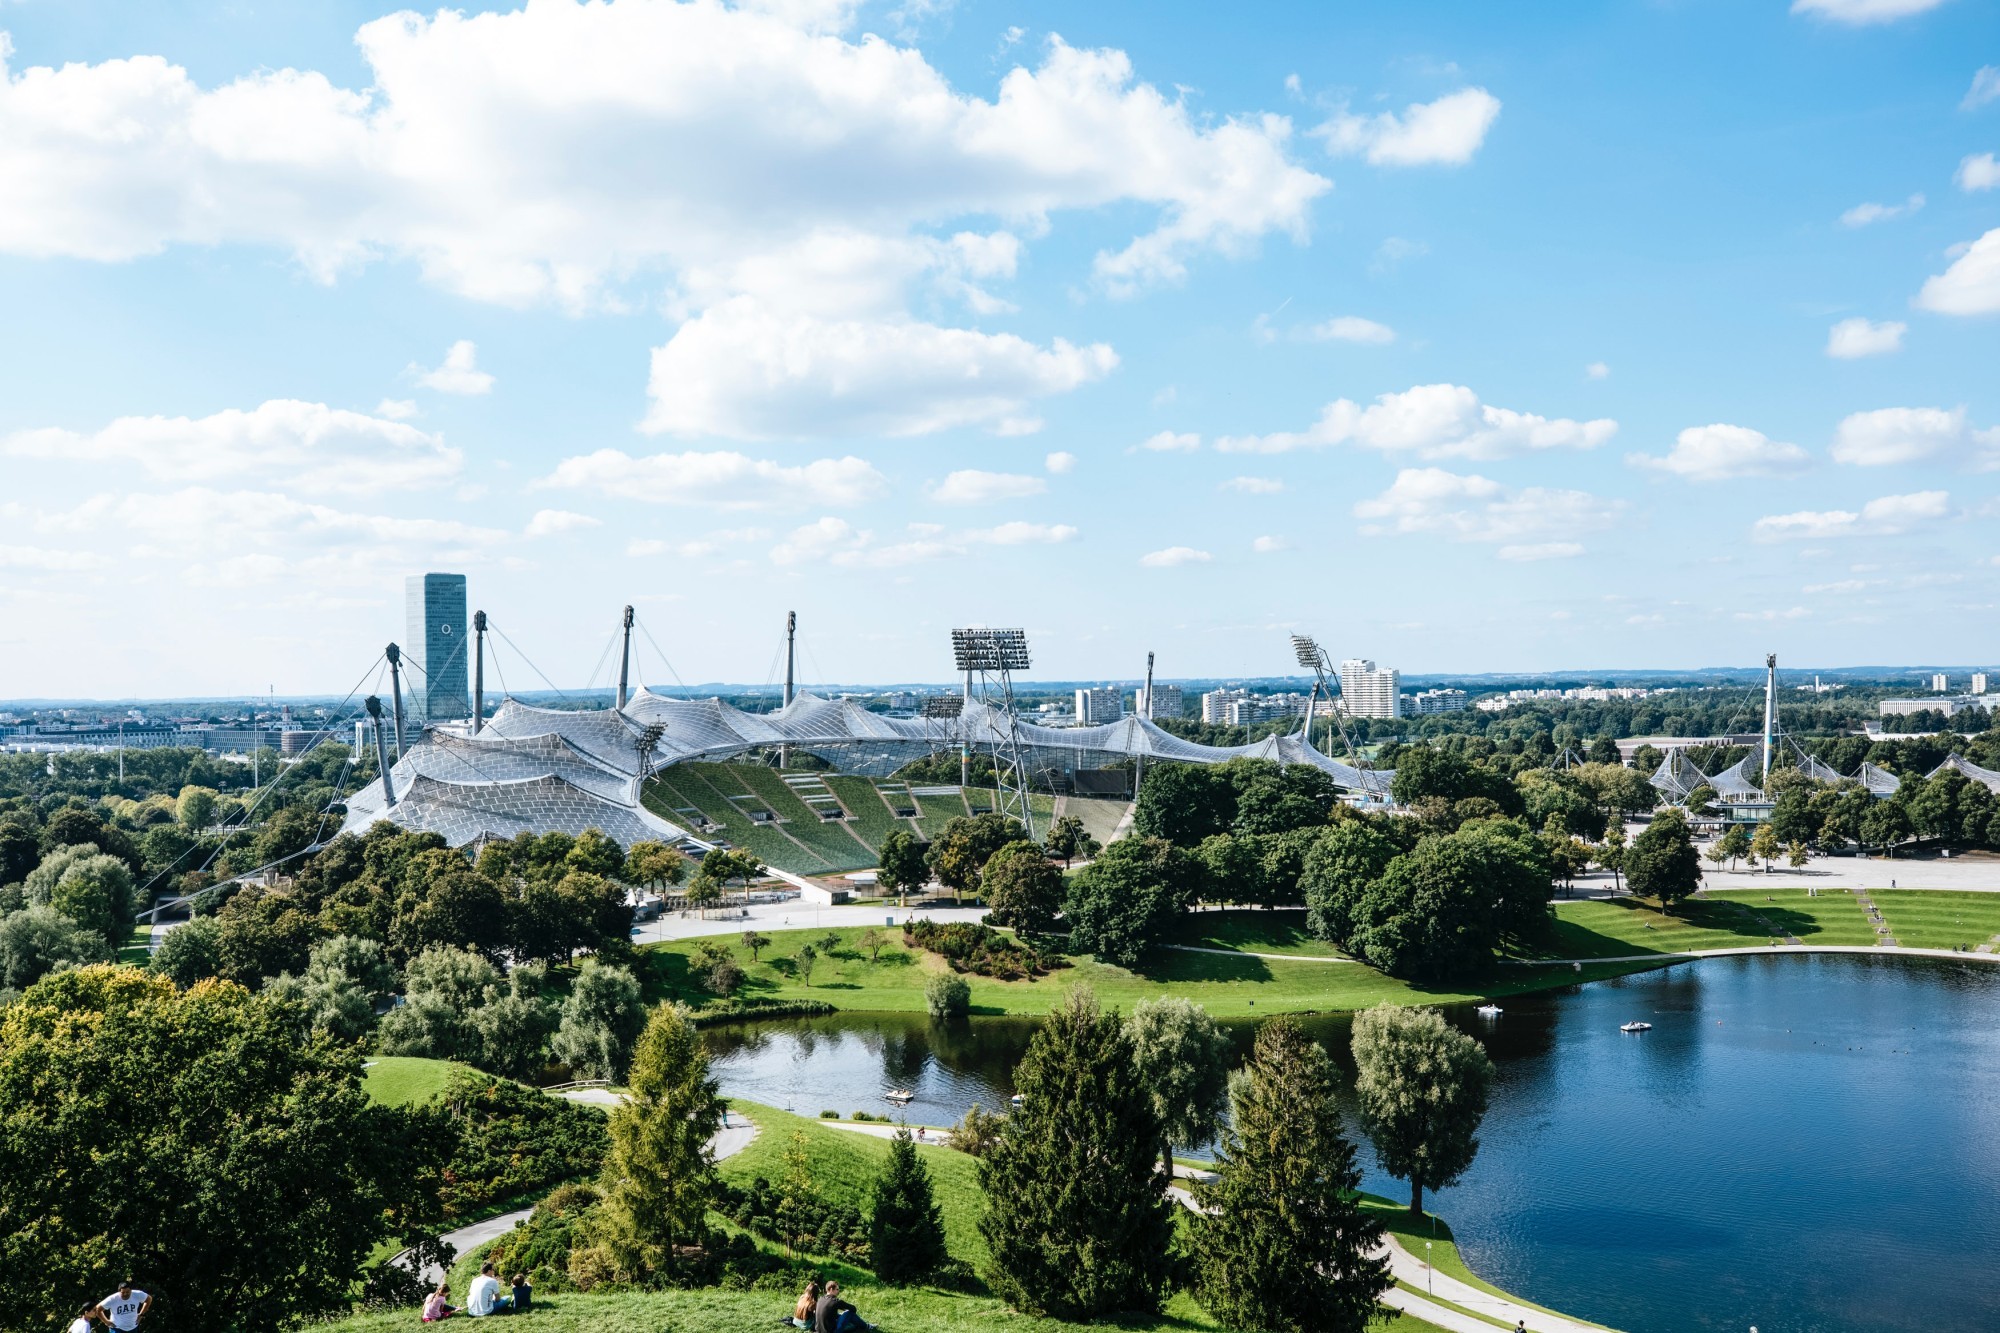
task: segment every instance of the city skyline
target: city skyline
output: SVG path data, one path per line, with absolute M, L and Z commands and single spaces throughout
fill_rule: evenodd
M 1165 681 L 1283 674 L 1290 631 L 1418 675 L 1702 667 L 1761 658 L 1981 662 L 1995 598 L 2000 447 L 2000 21 L 1988 0 L 1598 6 L 1549 18 L 1472 6 L 1284 10 L 1288 41 L 1217 25 L 1191 6 L 536 4 L 397 18 L 378 3 L 255 15 L 196 0 L 133 11 L 92 3 L 1 10 L 0 142 L 19 188 L 0 204 L 0 355 L 0 632 L 10 697 L 336 695 L 403 626 L 403 578 L 443 568 L 559 683 L 585 680 L 627 601 L 688 680 L 761 680 L 786 609 L 801 612 L 801 673 L 817 680 L 946 680 L 952 624 L 1027 625 L 1042 680 L 1132 679 L 1150 647 Z

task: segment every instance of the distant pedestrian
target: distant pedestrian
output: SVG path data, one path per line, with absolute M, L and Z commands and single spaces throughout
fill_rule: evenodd
M 131 1333 L 139 1327 L 141 1319 L 149 1312 L 151 1299 L 150 1293 L 135 1288 L 130 1278 L 120 1284 L 118 1290 L 98 1303 L 98 1309 L 111 1327 L 122 1333 Z

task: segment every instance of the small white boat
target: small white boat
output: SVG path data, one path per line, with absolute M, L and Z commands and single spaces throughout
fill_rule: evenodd
M 1494 1004 L 1489 1003 L 1478 1006 L 1476 1011 L 1479 1016 L 1486 1018 L 1498 1018 L 1503 1012 L 1502 1008 Z
M 1626 1033 L 1637 1033 L 1651 1030 L 1652 1024 L 1642 1021 L 1634 1021 L 1621 1025 L 1620 1031 Z
M 1025 1098 L 1023 1094 L 1017 1093 L 1011 1096 L 1010 1103 L 1013 1107 L 1018 1108 L 1025 1104 Z
M 898 1089 L 892 1089 L 885 1093 L 885 1099 L 891 1103 L 902 1104 L 908 1103 L 914 1099 L 914 1092 Z

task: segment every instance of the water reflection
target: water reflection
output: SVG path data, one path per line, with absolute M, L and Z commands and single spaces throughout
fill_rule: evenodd
M 2000 1285 L 1936 1266 L 1989 1253 L 2000 1235 L 2000 968 L 1861 955 L 1732 958 L 1506 1000 L 1502 1017 L 1482 1020 L 1468 1005 L 1446 1011 L 1453 1022 L 1484 1040 L 1499 1069 L 1479 1159 L 1461 1184 L 1436 1196 L 1439 1210 L 1460 1222 L 1460 1241 L 1482 1274 L 1537 1301 L 1635 1333 L 1682 1329 L 1814 1333 L 1835 1330 L 1988 1330 L 2000 1328 Z M 916 1094 L 904 1114 L 913 1122 L 951 1124 L 973 1102 L 1004 1107 L 1034 1021 L 986 1017 L 940 1029 L 921 1016 L 858 1015 L 713 1029 L 707 1035 L 725 1091 L 815 1116 L 820 1110 L 893 1112 L 883 1093 L 900 1087 Z M 1300 1020 L 1351 1076 L 1348 1016 Z M 1405 1190 L 1378 1170 L 1364 1142 L 1362 1156 L 1368 1187 L 1399 1198 Z M 1239 1056 L 1247 1051 L 1255 1025 L 1229 1024 Z M 1637 1017 L 1655 1024 L 1651 1032 L 1627 1036 L 1618 1026 Z

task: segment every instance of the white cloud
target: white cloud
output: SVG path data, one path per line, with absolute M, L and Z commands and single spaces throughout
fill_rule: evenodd
M 536 483 L 538 487 L 594 490 L 612 497 L 660 503 L 711 506 L 728 509 L 770 508 L 815 505 L 846 507 L 872 500 L 886 491 L 886 481 L 870 463 L 854 456 L 821 459 L 796 467 L 725 451 L 634 456 L 609 448 L 563 460 L 550 475 Z
M 1179 433 L 1163 430 L 1147 438 L 1139 447 L 1144 450 L 1158 452 L 1194 452 L 1200 448 L 1201 438 L 1197 433 Z
M 1775 476 L 1796 473 L 1810 464 L 1809 454 L 1799 445 L 1771 440 L 1752 428 L 1720 423 L 1681 430 L 1674 447 L 1665 457 L 1637 453 L 1626 456 L 1629 464 L 1699 482 L 1712 482 L 1752 476 Z
M 655 538 L 635 539 L 628 543 L 626 553 L 628 557 L 640 558 L 670 554 L 690 559 L 714 555 L 728 546 L 767 540 L 773 535 L 767 530 L 758 528 L 713 531 L 700 538 L 678 542 Z
M 1195 251 L 1240 249 L 1274 230 L 1304 238 L 1311 204 L 1330 183 L 1289 161 L 1290 122 L 1280 115 L 1205 116 L 1137 78 L 1126 54 L 1048 41 L 1035 68 L 1011 68 L 991 100 L 959 93 L 919 52 L 878 39 L 841 37 L 854 6 L 815 0 L 778 5 L 532 3 L 510 13 L 399 13 L 362 25 L 355 40 L 369 73 L 362 91 L 340 88 L 319 71 L 258 71 L 209 90 L 157 55 L 8 73 L 0 85 L 10 187 L 0 205 L 0 250 L 117 261 L 180 244 L 252 243 L 287 248 L 321 278 L 385 256 L 413 259 L 430 280 L 480 300 L 597 305 L 632 277 L 771 253 L 827 226 L 906 236 L 958 216 L 1019 218 L 1038 230 L 1054 212 L 1128 203 L 1152 211 L 1151 230 L 1095 264 L 1100 280 L 1122 286 L 1176 277 Z
M 1041 544 L 1059 544 L 1073 539 L 1077 534 L 1076 527 L 1059 524 L 1044 524 L 1021 521 L 1011 521 L 991 528 L 969 530 L 961 535 L 964 541 L 975 543 L 1007 546 Z
M 769 553 L 773 562 L 784 566 L 822 563 L 847 568 L 895 568 L 960 554 L 959 549 L 930 535 L 919 535 L 905 541 L 883 544 L 877 542 L 872 531 L 854 528 L 843 519 L 827 517 L 796 529 Z
M 1046 470 L 1053 475 L 1067 475 L 1073 471 L 1078 461 L 1076 454 L 1065 451 L 1056 451 L 1047 454 L 1044 461 Z
M 1957 254 L 1953 263 L 1943 274 L 1928 278 L 1915 302 L 1921 307 L 1935 312 L 1962 315 L 1976 315 L 2000 312 L 2000 227 L 1988 231 Z
M 1811 540 L 1856 536 L 1890 536 L 1903 534 L 1916 526 L 1942 520 L 1949 512 L 1949 495 L 1941 490 L 1883 497 L 1867 502 L 1860 511 L 1804 511 L 1761 518 L 1753 525 L 1753 535 L 1760 540 L 1806 539 Z
M 1210 562 L 1213 558 L 1209 552 L 1182 545 L 1176 545 L 1142 555 L 1138 563 L 1149 568 L 1170 568 L 1184 565 Z
M 1277 553 L 1293 549 L 1293 544 L 1289 539 L 1279 536 L 1263 535 L 1253 539 L 1252 550 L 1259 554 Z
M 570 511 L 550 509 L 541 509 L 534 514 L 524 530 L 524 535 L 532 539 L 559 535 L 593 527 L 601 526 L 601 520 L 591 516 Z
M 17 545 L 0 545 L 0 568 L 13 573 L 79 573 L 108 567 L 113 562 L 102 554 Z
M 1585 373 L 1587 378 L 1593 380 L 1600 380 L 1608 379 L 1611 374 L 1611 369 L 1606 362 L 1596 361 L 1586 366 Z
M 372 415 L 394 421 L 407 421 L 419 415 L 419 407 L 414 400 L 401 400 L 385 398 L 378 403 Z
M 1489 543 L 1524 550 L 1610 525 L 1624 506 L 1581 491 L 1534 487 L 1515 489 L 1481 476 L 1455 474 L 1439 468 L 1402 469 L 1390 487 L 1379 496 L 1357 503 L 1352 510 L 1363 522 L 1363 535 L 1436 534 L 1458 542 Z
M 1908 327 L 1905 323 L 1893 321 L 1874 323 L 1864 317 L 1843 319 L 1831 326 L 1825 352 L 1827 356 L 1837 359 L 1857 359 L 1901 351 L 1902 339 Z
M 1391 235 L 1379 244 L 1370 265 L 1370 272 L 1378 276 L 1388 276 L 1396 271 L 1403 260 L 1421 257 L 1430 253 L 1430 246 L 1426 242 Z
M 1357 316 L 1340 316 L 1309 327 L 1303 331 L 1303 336 L 1313 341 L 1339 341 L 1367 344 L 1385 344 L 1394 342 L 1396 335 L 1393 329 L 1381 323 Z
M 1010 334 L 989 334 L 902 319 L 880 321 L 836 320 L 778 311 L 745 296 L 715 306 L 682 325 L 669 342 L 653 352 L 646 431 L 686 436 L 713 435 L 742 439 L 854 434 L 914 436 L 959 426 L 982 426 L 1002 434 L 1028 433 L 1040 427 L 1029 411 L 1032 400 L 1069 391 L 1103 377 L 1117 365 L 1117 356 L 1105 343 L 1079 347 L 1059 338 L 1045 348 Z
M 1912 214 L 1922 209 L 1927 201 L 1922 193 L 1913 193 L 1903 204 L 1889 205 L 1873 202 L 1865 202 L 1843 212 L 1839 220 L 1845 227 L 1858 228 Z
M 1408 453 L 1423 459 L 1498 459 L 1553 449 L 1591 449 L 1610 439 L 1617 429 L 1616 421 L 1553 419 L 1483 404 L 1470 388 L 1438 383 L 1381 395 L 1367 409 L 1345 398 L 1326 405 L 1319 419 L 1304 432 L 1225 437 L 1216 442 L 1223 452 L 1275 453 L 1348 444 L 1393 454 Z
M 1024 498 L 1045 493 L 1048 485 L 1042 478 L 1030 475 L 1001 473 L 968 469 L 951 472 L 941 483 L 929 488 L 929 497 L 933 502 L 957 505 L 971 505 Z
M 476 345 L 471 340 L 460 340 L 449 346 L 441 365 L 428 370 L 414 364 L 408 369 L 422 387 L 453 395 L 477 396 L 489 393 L 495 381 L 492 375 L 476 369 Z
M 2000 164 L 1992 151 L 1975 155 L 1969 155 L 1962 159 L 1954 178 L 1960 189 L 1969 192 L 1981 192 L 2000 187 Z
M 1961 103 L 1961 109 L 1971 110 L 1994 100 L 2000 100 L 2000 66 L 1985 66 L 1977 71 L 1970 87 Z
M 1950 410 L 1935 408 L 1890 408 L 1854 413 L 1839 422 L 1831 452 L 1836 462 L 1859 466 L 1897 466 L 1940 457 L 1955 457 L 1975 467 L 1986 468 L 2000 460 L 2000 427 L 1980 431 L 1970 426 L 1965 406 Z
M 1794 0 L 1790 11 L 1795 14 L 1808 14 L 1840 22 L 1857 25 L 1887 22 L 1924 13 L 1942 4 L 1946 0 Z
M 1496 553 L 1499 559 L 1514 562 L 1534 562 L 1547 560 L 1572 558 L 1584 554 L 1585 548 L 1581 543 L 1557 541 L 1549 542 L 1500 546 Z
M 0 440 L 0 455 L 136 468 L 153 478 L 180 483 L 227 482 L 250 478 L 269 479 L 306 492 L 367 493 L 437 485 L 456 478 L 462 470 L 463 456 L 439 437 L 400 423 L 321 404 L 292 400 L 270 400 L 251 410 L 232 409 L 202 417 L 123 417 L 90 434 L 52 428 L 23 431 Z
M 1280 479 L 1252 476 L 1239 476 L 1221 484 L 1223 489 L 1246 495 L 1269 495 L 1281 493 L 1285 489 L 1285 485 Z
M 1810 613 L 1803 607 L 1795 607 L 1783 610 L 1769 609 L 1751 612 L 1738 612 L 1733 615 L 1734 620 L 1748 622 L 1771 622 L 1795 620 L 1807 617 Z
M 1343 111 L 1312 131 L 1334 154 L 1361 155 L 1375 165 L 1465 164 L 1476 154 L 1501 108 L 1501 102 L 1483 88 L 1462 89 L 1429 103 L 1410 104 L 1400 116 L 1390 112 L 1362 116 Z

